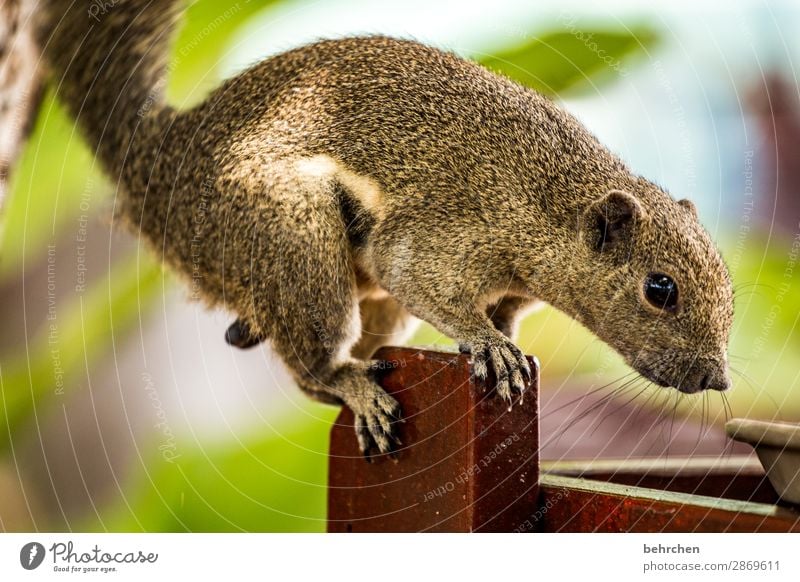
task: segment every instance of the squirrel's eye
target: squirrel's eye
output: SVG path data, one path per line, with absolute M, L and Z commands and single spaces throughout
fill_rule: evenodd
M 645 278 L 644 287 L 644 295 L 653 306 L 670 311 L 677 309 L 678 299 L 678 286 L 672 278 L 664 274 L 658 273 L 652 273 Z

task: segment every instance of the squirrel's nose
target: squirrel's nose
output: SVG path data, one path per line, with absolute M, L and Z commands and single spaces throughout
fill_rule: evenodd
M 720 373 L 714 374 L 706 374 L 702 379 L 700 385 L 702 390 L 706 390 L 727 391 L 731 386 L 731 380 L 726 370 L 724 370 Z

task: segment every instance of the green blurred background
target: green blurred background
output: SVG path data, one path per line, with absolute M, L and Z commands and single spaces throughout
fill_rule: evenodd
M 140 243 L 111 222 L 116 195 L 59 104 L 46 95 L 2 214 L 0 290 L 5 331 L 0 342 L 0 513 L 3 529 L 134 531 L 324 531 L 327 435 L 337 410 L 304 400 L 268 347 L 245 353 L 228 350 L 221 337 L 232 317 L 190 303 L 178 282 L 158 265 Z M 772 5 L 787 18 L 762 18 L 755 3 L 744 2 L 736 25 L 752 31 L 751 52 L 729 63 L 737 34 L 723 20 L 714 28 L 685 24 L 698 13 L 672 10 L 657 14 L 622 2 L 605 11 L 545 3 L 536 11 L 522 2 L 402 3 L 253 1 L 225 4 L 204 0 L 192 4 L 174 50 L 169 98 L 176 106 L 189 107 L 225 78 L 261 57 L 317 37 L 378 31 L 413 37 L 455 50 L 561 101 L 640 172 L 664 183 L 678 197 L 691 197 L 728 260 L 737 286 L 736 319 L 731 351 L 737 372 L 730 402 L 736 416 L 800 420 L 800 354 L 798 274 L 798 215 L 780 204 L 797 197 L 797 180 L 775 152 L 796 134 L 796 102 L 779 108 L 772 102 L 782 83 L 797 100 L 796 86 L 782 80 L 789 65 L 781 28 L 797 23 L 797 14 L 783 2 Z M 576 323 L 547 307 L 524 321 L 519 344 L 542 360 L 543 390 L 589 389 L 617 379 L 628 371 L 621 359 Z M 723 423 L 722 400 L 685 400 L 678 413 Z M 424 325 L 409 343 L 417 345 L 448 344 L 451 340 Z M 767 60 L 769 77 L 758 67 Z

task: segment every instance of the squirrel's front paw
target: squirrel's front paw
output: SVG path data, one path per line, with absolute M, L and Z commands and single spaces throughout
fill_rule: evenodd
M 382 453 L 392 453 L 395 444 L 401 444 L 396 434 L 397 423 L 401 421 L 401 412 L 399 403 L 381 388 L 376 385 L 368 385 L 343 398 L 346 405 L 350 408 L 354 415 L 354 427 L 360 451 L 369 461 L 371 449 L 375 448 Z
M 487 378 L 490 365 L 496 380 L 496 393 L 512 406 L 514 393 L 522 396 L 526 388 L 526 382 L 531 379 L 531 369 L 523 352 L 506 337 L 497 337 L 493 336 L 475 341 L 460 344 L 461 351 L 471 353 L 473 358 L 472 371 L 474 376 L 484 382 Z

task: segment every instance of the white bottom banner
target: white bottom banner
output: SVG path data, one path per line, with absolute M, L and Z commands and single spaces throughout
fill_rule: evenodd
M 800 580 L 800 536 L 789 534 L 474 534 L 356 534 L 0 534 L 0 581 L 35 580 L 167 580 L 178 576 L 197 575 L 201 581 L 223 576 L 233 579 L 340 581 L 374 580 L 382 582 L 442 580 L 504 580 L 521 575 L 530 580 L 596 579 L 631 580 Z

